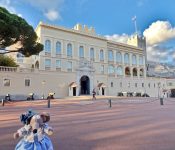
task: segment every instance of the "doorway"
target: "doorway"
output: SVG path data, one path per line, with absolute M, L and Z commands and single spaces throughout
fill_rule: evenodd
M 105 90 L 102 86 L 102 95 L 105 95 Z
M 73 96 L 76 96 L 76 87 L 73 87 Z
M 82 76 L 80 80 L 80 87 L 81 85 L 80 94 L 83 95 L 89 95 L 90 93 L 90 80 L 88 76 Z

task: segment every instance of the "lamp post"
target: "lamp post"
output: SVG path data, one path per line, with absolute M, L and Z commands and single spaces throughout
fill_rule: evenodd
M 46 82 L 44 79 L 42 82 L 43 91 L 43 95 L 42 97 L 44 100 L 44 86 Z

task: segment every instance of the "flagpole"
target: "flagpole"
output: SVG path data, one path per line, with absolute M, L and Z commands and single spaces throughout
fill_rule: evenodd
M 136 17 L 135 15 L 132 19 L 133 22 L 134 20 L 135 32 L 137 34 L 138 34 L 137 30 L 137 26 Z

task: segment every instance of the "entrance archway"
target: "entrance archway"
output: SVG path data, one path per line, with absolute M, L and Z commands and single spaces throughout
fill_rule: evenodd
M 82 76 L 80 80 L 80 84 L 81 88 L 80 90 L 80 94 L 85 95 L 89 95 L 90 93 L 90 80 L 88 76 Z
M 102 95 L 105 95 L 105 90 L 103 86 L 102 89 Z

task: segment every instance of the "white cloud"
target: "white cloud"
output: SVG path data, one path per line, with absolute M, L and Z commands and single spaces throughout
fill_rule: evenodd
M 49 10 L 49 11 L 45 13 L 45 15 L 49 20 L 53 21 L 59 19 L 61 19 L 61 17 L 59 13 L 57 11 L 53 10 Z
M 43 14 L 45 16 L 50 20 L 52 21 L 61 19 L 60 10 L 61 12 L 61 7 L 64 3 L 64 0 L 50 0 L 52 1 L 44 0 L 27 0 L 25 1 L 34 7 L 38 8 Z
M 127 43 L 127 41 L 129 37 L 127 34 L 124 33 L 121 35 L 116 34 L 112 35 L 106 35 L 105 37 L 109 40 L 110 40 L 123 43 Z
M 147 56 L 148 60 L 160 62 L 164 62 L 171 61 L 174 59 L 174 55 L 172 54 L 174 50 L 174 47 L 175 45 L 173 45 L 170 43 L 169 42 L 170 40 L 175 39 L 175 27 L 171 27 L 173 26 L 167 21 L 156 21 L 151 24 L 148 29 L 146 29 L 143 33 L 146 38 L 147 44 Z M 170 45 L 172 46 L 169 46 Z
M 171 26 L 171 24 L 167 21 L 155 21 L 157 22 L 153 22 L 149 27 L 149 28 L 144 31 L 143 34 L 146 38 L 147 40 L 147 44 L 150 45 L 151 45 L 167 41 L 173 38 L 175 38 L 175 28 Z
M 9 0 L 0 0 L 0 6 L 5 8 L 11 13 L 16 14 L 21 17 L 22 17 L 22 15 L 18 13 L 17 12 L 14 6 L 13 5 L 13 1 Z
M 175 61 L 175 51 L 172 56 L 172 57 Z

